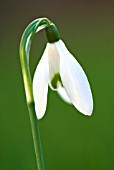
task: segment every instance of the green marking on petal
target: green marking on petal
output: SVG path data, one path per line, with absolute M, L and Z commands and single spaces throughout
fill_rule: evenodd
M 58 85 L 58 83 L 62 84 L 60 85 L 63 86 L 61 78 L 59 73 L 55 73 L 54 76 L 51 81 L 51 84 L 54 89 L 57 89 Z

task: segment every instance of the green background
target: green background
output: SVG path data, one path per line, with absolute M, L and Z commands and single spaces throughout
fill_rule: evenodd
M 67 104 L 54 92 L 49 89 L 48 100 L 48 106 L 44 118 L 39 121 L 39 125 L 42 143 L 46 170 L 99 170 L 114 170 L 114 86 L 114 2 L 110 0 L 108 1 L 95 1 L 83 0 L 79 1 L 75 0 L 65 1 L 39 1 L 25 0 L 15 1 L 11 0 L 6 2 L 1 2 L 0 7 L 0 79 L 0 170 L 37 170 L 33 144 L 29 117 L 25 97 L 21 70 L 19 56 L 19 45 L 22 33 L 28 24 L 33 20 L 40 17 L 47 17 L 55 23 L 60 33 L 62 39 L 66 44 L 68 48 L 82 65 L 88 76 L 92 89 L 94 100 L 94 109 L 92 117 L 87 117 L 79 113 L 74 107 Z M 32 77 L 39 59 L 40 59 L 47 42 L 44 30 L 37 35 L 36 35 L 32 44 L 30 62 Z

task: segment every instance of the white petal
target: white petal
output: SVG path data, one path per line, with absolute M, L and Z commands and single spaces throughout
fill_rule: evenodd
M 92 95 L 89 83 L 87 78 L 82 68 L 75 58 L 71 55 L 71 54 L 67 49 L 62 41 L 61 40 L 56 43 L 60 56 L 60 73 L 63 85 L 70 99 L 75 107 L 81 112 L 86 115 L 90 115 L 92 114 L 93 106 L 93 102 Z
M 36 69 L 33 80 L 33 92 L 35 104 L 35 108 L 38 120 L 39 119 L 41 119 L 44 115 L 46 110 L 47 102 L 48 85 L 49 75 L 48 67 L 47 52 L 48 48 L 47 46 L 42 57 Z
M 49 71 L 49 81 L 50 79 L 49 84 L 52 90 L 57 90 L 53 88 L 51 84 L 51 80 L 53 79 L 55 74 L 59 73 L 60 67 L 60 59 L 59 54 L 57 50 L 57 48 L 54 42 L 53 44 L 48 43 L 48 57 Z
M 58 93 L 64 101 L 70 104 L 72 103 L 69 98 L 64 88 L 64 86 L 63 88 L 60 84 L 57 90 Z

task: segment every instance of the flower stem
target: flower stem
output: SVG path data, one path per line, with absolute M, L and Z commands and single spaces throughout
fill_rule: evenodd
M 50 24 L 50 21 L 46 18 L 40 18 L 42 19 L 38 19 L 30 23 L 26 29 L 25 30 L 21 39 L 20 46 L 20 56 L 22 71 L 24 83 L 25 89 L 26 98 L 28 107 L 30 120 L 32 132 L 34 145 L 36 157 L 37 164 L 38 170 L 45 170 L 43 158 L 43 156 L 41 144 L 40 135 L 38 125 L 38 121 L 36 115 L 34 104 L 34 101 L 32 89 L 32 84 L 30 71 L 29 64 L 29 55 L 31 42 L 34 36 L 37 31 L 42 29 L 46 27 L 46 26 Z
M 33 138 L 34 145 L 36 157 L 36 159 L 38 170 L 45 170 L 43 156 L 41 143 L 39 130 L 38 123 L 34 107 L 34 103 L 29 103 L 28 106 L 29 113 L 31 125 Z

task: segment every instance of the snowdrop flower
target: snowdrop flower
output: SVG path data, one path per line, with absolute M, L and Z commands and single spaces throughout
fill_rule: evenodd
M 74 107 L 82 113 L 88 116 L 92 114 L 93 106 L 93 102 L 92 95 L 90 87 L 88 80 L 84 71 L 78 62 L 68 50 L 64 43 L 60 38 L 56 28 L 53 24 L 51 27 L 47 28 L 47 34 L 48 42 L 45 49 L 42 57 L 40 61 L 37 66 L 34 76 L 33 81 L 33 93 L 35 104 L 35 108 L 38 120 L 39 119 L 40 119 L 44 116 L 46 109 L 47 104 L 48 86 L 50 86 L 50 88 L 58 93 L 62 99 L 66 102 L 74 105 Z
M 72 55 L 68 50 L 63 42 L 60 38 L 59 34 L 56 27 L 51 21 L 46 18 L 38 18 L 30 23 L 26 28 L 23 34 L 21 39 L 19 51 L 22 71 L 23 78 L 25 90 L 27 104 L 28 108 L 32 132 L 37 163 L 38 169 L 45 169 L 44 164 L 42 151 L 39 130 L 37 124 L 37 118 L 40 119 L 44 116 L 46 109 L 47 104 L 48 86 L 53 90 L 57 92 L 63 100 L 70 104 L 73 104 L 75 108 L 81 112 L 86 115 L 91 115 L 93 108 L 93 102 L 92 95 L 89 83 L 87 78 L 82 68 L 76 59 Z M 38 31 L 42 30 L 43 28 L 46 32 L 48 42 L 45 49 L 42 57 L 37 67 L 34 75 L 33 82 L 32 81 L 29 64 L 30 49 L 33 38 Z

